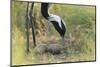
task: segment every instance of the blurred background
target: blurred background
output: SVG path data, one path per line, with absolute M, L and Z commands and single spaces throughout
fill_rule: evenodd
M 26 41 L 25 24 L 25 18 L 26 12 L 27 2 L 22 2 L 12 1 L 11 9 L 12 13 L 11 18 L 12 16 L 12 23 L 11 21 L 12 27 L 12 64 L 14 65 L 31 64 L 51 63 L 71 62 L 84 61 L 94 61 L 95 59 L 95 37 L 96 33 L 95 30 L 96 22 L 96 18 L 95 14 L 96 14 L 95 8 L 96 10 L 95 6 L 88 6 L 76 5 L 58 4 L 54 4 L 49 10 L 51 14 L 54 14 L 60 16 L 65 22 L 68 29 L 69 33 L 66 32 L 65 37 L 67 47 L 66 52 L 67 50 L 67 54 L 64 59 L 58 59 L 63 55 L 59 56 L 55 56 L 51 54 L 47 54 L 42 56 L 40 55 L 35 54 L 32 47 L 33 45 L 31 31 L 30 29 L 30 47 L 31 53 L 28 55 L 26 55 Z M 41 3 L 35 3 L 34 8 L 33 14 L 35 22 L 36 43 L 39 44 L 46 43 L 44 44 L 55 43 L 59 44 L 61 39 L 58 33 L 59 32 L 56 32 L 52 24 L 51 24 L 42 16 L 40 11 Z M 71 38 L 69 38 L 69 35 L 71 35 Z M 55 57 L 58 57 L 58 58 L 55 59 Z

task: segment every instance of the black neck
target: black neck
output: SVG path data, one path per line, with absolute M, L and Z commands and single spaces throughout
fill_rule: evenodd
M 48 19 L 49 15 L 48 13 L 49 3 L 42 3 L 41 6 L 41 12 L 43 16 L 47 19 Z

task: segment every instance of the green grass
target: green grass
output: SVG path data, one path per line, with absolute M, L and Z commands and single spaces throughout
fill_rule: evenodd
M 35 50 L 34 51 L 32 47 L 30 47 L 30 51 L 31 51 L 28 55 L 26 52 L 26 39 L 24 30 L 25 19 L 24 21 L 25 16 L 25 12 L 26 4 L 24 1 L 23 3 L 17 2 L 13 2 L 12 5 L 12 64 L 15 65 L 30 64 L 34 64 L 51 63 L 69 62 L 82 61 L 96 60 L 95 59 L 95 23 L 95 7 L 91 6 L 84 6 L 66 5 L 58 5 L 58 4 L 50 9 L 50 13 L 52 13 L 58 15 L 63 18 L 66 23 L 68 27 L 68 31 L 70 32 L 71 37 L 70 42 L 71 40 L 71 43 L 67 43 L 67 41 L 66 42 L 67 47 L 66 51 L 67 51 L 66 55 L 53 55 L 49 53 L 43 54 L 44 55 L 37 54 Z M 45 43 L 58 43 L 60 42 L 60 38 L 57 32 L 56 33 L 52 25 L 53 24 L 49 24 L 48 25 L 47 20 L 43 19 L 43 18 L 39 12 L 40 12 L 40 9 L 36 7 L 40 7 L 40 4 L 36 4 L 34 9 L 36 9 L 35 14 L 36 12 L 36 22 L 38 26 L 37 25 L 36 30 L 39 30 L 41 34 L 43 31 L 41 30 L 47 28 L 47 31 L 43 32 L 47 34 L 46 36 L 38 35 L 37 33 L 36 37 L 37 41 L 38 44 Z M 65 39 L 70 39 L 68 38 L 68 34 L 67 32 L 65 36 L 67 38 Z M 41 23 L 44 24 L 46 25 L 41 25 Z M 32 45 L 31 43 L 30 46 Z M 51 26 L 48 26 L 49 25 Z

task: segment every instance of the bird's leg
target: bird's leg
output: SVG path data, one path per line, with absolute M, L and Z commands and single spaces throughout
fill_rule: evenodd
M 36 46 L 36 42 L 35 33 L 34 28 L 35 30 L 34 25 L 34 20 L 32 15 L 34 4 L 34 2 L 32 2 L 29 14 L 30 18 L 30 20 L 32 31 L 33 40 L 34 48 Z
M 26 23 L 26 29 L 27 41 L 27 52 L 29 52 L 29 23 Z
M 29 22 L 28 11 L 29 3 L 27 3 L 26 14 L 25 18 L 26 20 L 25 19 L 26 30 L 26 34 L 27 42 L 26 46 L 27 54 L 29 51 Z

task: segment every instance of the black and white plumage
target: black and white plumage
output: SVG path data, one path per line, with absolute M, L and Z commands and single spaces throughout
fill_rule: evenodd
M 62 45 L 58 45 L 52 44 L 45 46 L 47 45 L 38 45 L 37 47 L 35 40 L 36 42 L 35 38 L 34 25 L 33 23 L 35 22 L 31 20 L 35 20 L 31 18 L 33 18 L 32 13 L 33 12 L 32 9 L 33 11 L 34 2 L 32 2 L 31 7 L 32 8 L 28 9 L 30 7 L 28 2 L 28 5 L 27 3 L 26 16 L 26 26 L 27 32 L 26 30 L 27 38 L 27 50 L 29 53 L 29 23 L 31 23 L 32 33 L 33 37 L 34 45 L 37 51 L 42 53 L 48 51 L 46 52 L 50 52 L 56 54 L 61 53 L 61 49 L 62 50 L 64 46 L 64 41 L 65 43 L 64 38 L 64 37 L 66 30 L 66 26 L 64 22 L 59 16 L 51 14 L 50 15 L 48 10 L 51 5 L 52 4 L 46 3 L 41 3 L 41 12 L 44 17 L 45 18 L 54 25 L 55 28 L 62 38 Z
M 62 38 L 63 43 L 64 41 L 64 36 L 66 31 L 66 27 L 65 23 L 59 16 L 51 14 L 50 15 L 48 10 L 50 6 L 50 3 L 42 3 L 41 8 L 41 12 L 44 17 L 53 24 L 53 25 Z

